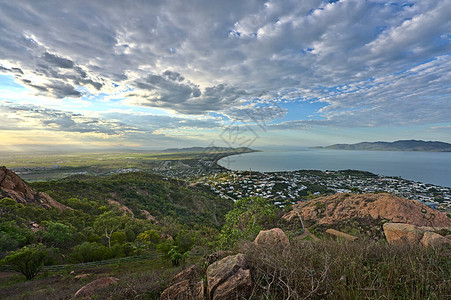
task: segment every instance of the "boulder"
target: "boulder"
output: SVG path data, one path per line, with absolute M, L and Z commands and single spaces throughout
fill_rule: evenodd
M 219 285 L 213 295 L 212 300 L 218 300 L 241 299 L 247 299 L 251 296 L 253 284 L 251 274 L 249 269 L 244 270 L 239 268 L 236 273 L 232 275 L 223 283 Z
M 290 243 L 288 238 L 286 234 L 279 228 L 275 228 L 268 230 L 260 231 L 258 235 L 254 241 L 255 244 L 259 246 L 280 247 L 289 247 Z
M 184 280 L 172 285 L 168 288 L 164 290 L 160 297 L 160 300 L 204 300 L 205 291 L 205 287 L 203 281 L 198 282 L 193 284 L 190 280 Z
M 118 284 L 116 283 L 120 280 L 118 278 L 112 277 L 104 277 L 106 278 L 101 278 L 93 281 L 87 284 L 81 288 L 76 292 L 74 296 L 75 298 L 79 298 L 90 299 L 91 296 L 100 290 L 113 284 Z
M 348 220 L 355 219 L 361 219 L 373 226 L 379 226 L 381 220 L 386 220 L 392 223 L 402 223 L 411 224 L 416 226 L 451 227 L 451 219 L 447 217 L 446 213 L 435 210 L 417 201 L 404 198 L 385 193 L 347 194 L 340 193 L 332 195 L 318 198 L 306 201 L 293 205 L 293 210 L 285 214 L 282 218 L 289 223 L 299 222 L 299 218 L 295 218 L 298 211 L 303 221 L 309 224 L 327 225 L 329 227 L 337 227 Z
M 438 247 L 442 245 L 451 245 L 451 240 L 434 232 L 428 232 L 430 231 L 426 232 L 425 232 L 420 242 L 423 246 L 428 247 Z
M 172 279 L 171 284 L 175 284 L 182 281 L 187 280 L 190 282 L 192 282 L 200 276 L 198 276 L 201 272 L 201 270 L 199 266 L 197 265 L 192 265 L 192 266 L 180 272 Z
M 205 287 L 203 281 L 196 281 L 200 276 L 201 270 L 198 265 L 194 265 L 180 272 L 174 277 L 171 283 L 171 286 L 164 290 L 160 297 L 161 300 L 168 300 L 172 299 L 179 300 L 203 300 L 205 293 Z
M 246 256 L 243 254 L 231 255 L 211 264 L 207 269 L 207 291 L 210 298 L 215 300 L 224 299 L 236 299 L 241 298 L 245 299 L 249 297 L 252 291 L 252 280 Z
M 413 225 L 401 223 L 385 223 L 383 226 L 384 233 L 389 244 L 418 244 L 423 236 L 423 231 L 419 230 Z

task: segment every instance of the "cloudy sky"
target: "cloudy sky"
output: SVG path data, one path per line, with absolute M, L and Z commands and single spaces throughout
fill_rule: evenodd
M 50 147 L 54 149 L 109 148 L 159 149 L 171 147 L 218 145 L 264 147 L 297 147 L 382 140 L 415 139 L 451 141 L 451 0 L 408 1 L 356 0 L 326 1 L 315 0 L 273 1 L 240 0 L 236 1 L 110 1 L 18 1 L 0 0 L 0 138 L 3 148 L 15 150 Z

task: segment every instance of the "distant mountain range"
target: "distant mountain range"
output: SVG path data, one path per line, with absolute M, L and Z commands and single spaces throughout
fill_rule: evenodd
M 317 148 L 327 149 L 344 150 L 360 150 L 383 151 L 415 151 L 438 152 L 451 152 L 451 144 L 443 142 L 435 141 L 409 140 L 398 140 L 400 141 L 388 142 L 384 142 L 380 141 L 376 142 L 364 142 L 353 144 L 336 144 L 324 147 L 314 147 Z

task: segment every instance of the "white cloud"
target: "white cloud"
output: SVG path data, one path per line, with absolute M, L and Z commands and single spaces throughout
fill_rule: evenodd
M 320 101 L 328 105 L 319 112 L 325 120 L 301 120 L 281 124 L 278 128 L 326 125 L 338 127 L 400 125 L 449 122 L 451 61 L 450 57 L 451 3 L 447 0 L 415 1 L 411 0 L 392 2 L 376 0 L 371 1 L 345 0 L 332 3 L 320 0 L 290 1 L 131 1 L 21 1 L 0 2 L 0 72 L 8 74 L 38 95 L 55 98 L 92 96 L 104 93 L 109 95 L 120 90 L 120 96 L 128 96 L 127 103 L 147 107 L 160 108 L 179 113 L 199 116 L 214 112 L 234 118 L 242 117 L 244 113 L 264 114 L 276 120 L 288 114 L 283 108 L 260 108 L 269 98 L 278 101 Z

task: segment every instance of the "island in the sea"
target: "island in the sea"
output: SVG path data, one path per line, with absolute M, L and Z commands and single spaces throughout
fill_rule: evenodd
M 409 140 L 399 140 L 392 142 L 384 142 L 380 141 L 374 142 L 364 142 L 353 144 L 336 144 L 324 147 L 314 147 L 317 148 L 325 149 L 344 150 L 359 150 L 382 151 L 416 151 L 439 152 L 451 152 L 451 144 L 443 142 L 435 141 Z

